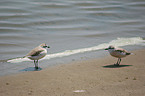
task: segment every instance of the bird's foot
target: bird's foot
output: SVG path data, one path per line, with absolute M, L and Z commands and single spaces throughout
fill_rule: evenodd
M 38 68 L 40 67 L 35 67 L 36 70 L 40 69 Z
M 115 66 L 119 66 L 119 64 L 117 63 L 115 64 L 113 65 Z

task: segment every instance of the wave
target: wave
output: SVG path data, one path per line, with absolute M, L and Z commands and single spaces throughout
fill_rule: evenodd
M 51 54 L 44 56 L 46 57 L 42 59 L 50 59 L 58 57 L 62 57 L 69 56 L 75 54 L 87 52 L 100 50 L 103 49 L 104 49 L 109 46 L 112 45 L 116 47 L 123 46 L 131 45 L 135 45 L 137 44 L 141 45 L 143 44 L 144 46 L 145 40 L 142 39 L 144 38 L 138 37 L 134 37 L 130 38 L 118 38 L 107 43 L 103 43 L 96 46 L 91 47 L 87 48 L 84 48 L 72 50 L 67 50 L 63 52 Z M 27 58 L 16 58 L 9 60 L 6 62 L 13 63 L 19 63 L 25 61 L 31 61 Z

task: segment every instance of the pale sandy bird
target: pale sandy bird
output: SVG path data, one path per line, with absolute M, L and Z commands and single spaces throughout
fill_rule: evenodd
M 108 50 L 111 56 L 118 58 L 118 60 L 116 64 L 113 64 L 119 66 L 120 62 L 121 62 L 121 58 L 125 57 L 131 54 L 133 54 L 121 48 L 116 48 L 113 46 L 110 46 L 104 50 Z
M 35 68 L 38 69 L 38 60 L 46 56 L 47 52 L 47 48 L 51 48 L 44 43 L 42 43 L 42 44 L 35 48 L 30 51 L 25 57 L 30 58 L 28 59 L 34 60 Z

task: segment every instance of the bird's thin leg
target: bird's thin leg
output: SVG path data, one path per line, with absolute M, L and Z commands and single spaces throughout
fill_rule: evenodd
M 117 64 L 115 65 L 119 66 L 121 61 L 121 58 L 118 58 Z
M 35 68 L 38 69 L 38 61 L 37 59 Z
M 118 65 L 120 65 L 121 59 L 120 57 Z
M 117 62 L 118 63 L 114 64 L 118 66 L 119 64 L 119 62 L 120 58 L 118 58 Z
M 38 69 L 38 59 L 36 62 L 34 59 L 35 69 Z
M 34 59 L 35 69 L 36 67 L 36 61 Z
M 38 59 L 37 61 L 37 68 L 38 66 Z

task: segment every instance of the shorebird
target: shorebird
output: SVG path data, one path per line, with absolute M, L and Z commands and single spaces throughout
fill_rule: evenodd
M 38 69 L 38 60 L 46 56 L 47 52 L 47 48 L 51 48 L 44 43 L 42 43 L 42 44 L 35 48 L 30 51 L 25 57 L 30 58 L 28 59 L 34 60 L 35 68 L 36 69 Z
M 113 64 L 119 66 L 121 61 L 121 58 L 125 57 L 131 54 L 133 54 L 129 52 L 124 49 L 120 48 L 116 48 L 113 46 L 110 46 L 104 50 L 108 50 L 111 56 L 118 58 L 118 59 L 116 64 Z

